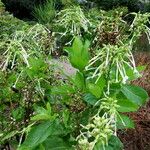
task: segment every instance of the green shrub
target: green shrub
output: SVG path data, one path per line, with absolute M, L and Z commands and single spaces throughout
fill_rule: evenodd
M 0 15 L 0 39 L 1 37 L 0 46 L 0 107 L 0 145 L 6 143 L 7 139 L 12 137 L 12 141 L 16 141 L 15 140 L 21 132 L 28 124 L 28 119 L 30 119 L 30 116 L 33 111 L 33 104 L 38 101 L 46 98 L 42 94 L 42 85 L 39 84 L 47 83 L 51 82 L 52 68 L 48 67 L 48 62 L 49 56 L 46 61 L 45 56 L 50 54 L 53 47 L 53 42 L 51 34 L 44 26 L 39 24 L 31 25 L 16 18 L 11 15 L 7 12 L 4 13 Z M 49 85 L 47 85 L 47 90 L 49 89 Z M 36 90 L 38 92 L 32 92 Z M 47 77 L 44 75 L 47 74 Z M 17 127 L 17 130 L 14 129 Z
M 51 23 L 55 16 L 56 11 L 55 8 L 55 1 L 50 0 L 46 0 L 43 4 L 40 4 L 34 7 L 33 14 L 33 15 L 37 20 L 38 22 L 44 24 Z

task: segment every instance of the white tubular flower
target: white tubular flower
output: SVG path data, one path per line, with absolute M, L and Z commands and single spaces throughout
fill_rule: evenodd
M 106 45 L 101 49 L 100 49 L 98 53 L 95 57 L 90 60 L 89 65 L 85 68 L 88 72 L 88 70 L 92 70 L 93 67 L 96 63 L 96 67 L 94 70 L 93 75 L 89 78 L 97 78 L 96 82 L 99 78 L 100 78 L 102 74 L 110 74 L 110 72 L 114 72 L 115 74 L 116 75 L 112 78 L 108 80 L 110 80 L 117 83 L 118 82 L 122 82 L 123 84 L 127 83 L 127 82 L 129 78 L 127 74 L 127 67 L 133 71 L 134 73 L 139 74 L 136 68 L 135 62 L 133 56 L 131 52 L 132 48 L 130 45 L 125 45 L 119 46 L 115 45 Z M 111 70 L 114 68 L 115 71 Z
M 116 134 L 116 123 L 117 107 L 119 107 L 117 104 L 117 100 L 113 98 L 109 97 L 105 94 L 105 98 L 101 99 L 101 104 L 98 112 L 93 118 L 92 116 L 91 122 L 87 125 L 85 126 L 81 125 L 84 130 L 77 138 L 79 145 L 80 148 L 86 150 L 93 150 L 96 144 L 100 142 L 104 148 L 108 143 L 109 137 L 114 134 L 115 136 Z M 106 112 L 102 115 L 104 116 L 100 116 L 101 110 L 103 110 Z
M 68 8 L 66 8 L 62 10 L 58 13 L 57 14 L 57 20 L 55 22 L 55 26 L 58 26 L 64 29 L 66 34 L 72 36 L 72 39 L 74 39 L 74 36 L 81 36 L 82 30 L 85 32 L 90 33 L 89 31 L 89 27 L 93 25 L 92 24 L 85 15 L 81 7 L 79 6 L 72 6 Z M 69 42 L 65 45 L 73 43 L 69 41 Z M 58 34 L 61 34 L 63 36 L 65 35 L 61 33 Z

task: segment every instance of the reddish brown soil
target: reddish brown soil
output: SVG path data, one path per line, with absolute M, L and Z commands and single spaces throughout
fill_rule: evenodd
M 133 113 L 127 114 L 134 120 L 136 128 L 134 129 L 129 129 L 125 131 L 119 131 L 119 136 L 124 145 L 124 149 L 127 150 L 150 150 L 150 101 L 149 101 L 146 106 L 142 108 L 136 113 Z
M 134 120 L 135 124 L 135 129 L 129 129 L 125 131 L 119 131 L 118 135 L 119 135 L 120 138 L 124 145 L 124 149 L 127 150 L 150 150 L 150 99 L 145 106 L 141 108 L 138 112 L 134 113 L 129 113 L 128 115 Z M 138 85 L 144 88 L 149 94 L 150 96 L 150 54 L 146 52 L 142 53 L 136 53 L 135 57 L 137 66 L 138 65 L 147 65 L 146 69 L 143 73 L 143 74 L 142 78 L 137 80 L 133 82 L 133 84 Z

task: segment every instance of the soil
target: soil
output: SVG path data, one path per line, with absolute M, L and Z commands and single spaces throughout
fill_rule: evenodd
M 132 118 L 134 120 L 136 129 L 129 129 L 125 131 L 119 131 L 118 135 L 123 143 L 124 145 L 124 149 L 127 150 L 150 150 L 150 101 L 149 101 L 146 106 L 142 107 L 138 112 L 135 113 L 131 113 L 127 115 Z
M 129 129 L 125 131 L 120 131 L 118 132 L 118 136 L 119 136 L 124 145 L 124 150 L 150 150 L 150 99 L 145 106 L 141 108 L 140 109 L 138 112 L 133 113 L 129 113 L 128 116 L 132 118 L 134 120 L 135 124 L 135 129 Z M 140 52 L 135 54 L 135 58 L 137 66 L 138 65 L 147 65 L 146 69 L 143 72 L 142 78 L 139 79 L 134 81 L 133 84 L 138 85 L 144 88 L 148 93 L 150 96 L 150 54 L 147 52 Z

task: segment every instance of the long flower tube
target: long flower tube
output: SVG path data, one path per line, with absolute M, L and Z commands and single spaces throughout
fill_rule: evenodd
M 81 36 L 84 30 L 85 33 L 91 34 L 90 30 L 89 29 L 92 25 L 92 24 L 89 19 L 88 19 L 84 13 L 84 12 L 80 6 L 71 6 L 70 8 L 66 8 L 62 10 L 58 13 L 57 13 L 56 17 L 57 19 L 55 21 L 55 26 L 58 27 L 58 26 L 64 30 L 65 34 L 61 33 L 63 32 L 61 31 L 56 32 L 61 35 L 61 39 L 63 36 L 70 35 L 71 37 L 71 39 L 66 43 L 64 44 L 67 45 L 71 45 L 72 41 L 74 40 L 75 36 Z
M 94 77 L 100 78 L 103 73 L 105 73 L 107 74 L 109 70 L 110 72 L 110 66 L 117 68 L 115 74 L 116 78 L 111 80 L 115 80 L 117 82 L 121 81 L 124 83 L 126 83 L 128 79 L 127 70 L 126 72 L 126 67 L 129 67 L 134 73 L 138 73 L 135 63 L 134 58 L 131 52 L 131 46 L 129 45 L 115 46 L 109 45 L 105 45 L 95 57 L 90 60 L 89 65 L 84 69 L 88 70 L 95 65 L 96 65 L 95 71 L 94 71 L 92 76 L 90 77 L 92 78 L 96 78 Z

